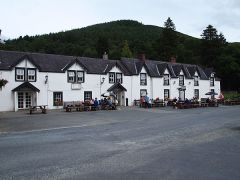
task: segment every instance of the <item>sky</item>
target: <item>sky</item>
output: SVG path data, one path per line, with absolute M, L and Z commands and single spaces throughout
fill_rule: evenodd
M 149 25 L 163 26 L 167 18 L 170 17 L 175 24 L 177 31 L 199 38 L 205 28 L 210 24 L 214 26 L 218 31 L 223 33 L 228 42 L 240 42 L 240 0 L 154 0 L 70 0 L 0 0 L 0 29 L 2 29 L 2 35 L 9 38 L 16 38 L 20 36 L 31 35 L 47 34 L 51 32 L 56 32 L 85 27 L 90 25 L 118 20 L 127 19 L 136 20 L 144 24 Z

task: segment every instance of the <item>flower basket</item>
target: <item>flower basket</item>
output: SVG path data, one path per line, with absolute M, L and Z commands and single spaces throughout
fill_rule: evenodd
M 4 87 L 8 82 L 8 81 L 4 79 L 0 79 L 0 88 Z

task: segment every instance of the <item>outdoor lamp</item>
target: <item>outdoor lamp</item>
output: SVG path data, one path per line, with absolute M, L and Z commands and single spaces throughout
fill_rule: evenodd
M 45 78 L 45 84 L 47 84 L 48 80 L 48 75 L 46 75 Z
M 103 84 L 105 80 L 105 77 L 102 77 L 101 85 L 102 84 Z

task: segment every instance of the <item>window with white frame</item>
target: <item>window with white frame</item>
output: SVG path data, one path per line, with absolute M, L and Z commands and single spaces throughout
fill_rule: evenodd
M 36 69 L 29 69 L 31 68 L 27 69 L 27 77 L 28 81 L 34 81 L 32 82 L 36 81 Z
M 53 106 L 62 106 L 63 104 L 63 92 L 53 92 Z
M 84 101 L 87 100 L 92 100 L 92 91 L 84 91 Z
M 113 72 L 109 72 L 109 82 L 110 84 L 114 84 L 115 82 L 115 73 Z
M 18 81 L 24 81 L 25 79 L 25 69 L 23 68 L 16 68 L 15 71 L 15 80 Z
M 168 89 L 164 89 L 164 99 L 169 99 L 170 97 L 170 90 Z
M 214 77 L 210 77 L 210 86 L 214 86 Z
M 179 86 L 183 86 L 184 84 L 184 76 L 183 75 L 179 75 Z
M 68 82 L 70 83 L 74 83 L 75 81 L 75 73 L 76 75 L 75 71 L 68 71 Z
M 194 89 L 194 98 L 199 99 L 199 89 Z
M 140 73 L 140 85 L 147 85 L 147 74 L 145 73 Z
M 194 86 L 199 86 L 199 77 L 198 76 L 194 76 Z
M 163 77 L 163 85 L 169 85 L 169 74 L 164 74 Z
M 121 83 L 122 83 L 122 73 L 116 73 L 116 82 Z
M 77 82 L 79 83 L 83 83 L 84 81 L 84 71 L 77 71 Z

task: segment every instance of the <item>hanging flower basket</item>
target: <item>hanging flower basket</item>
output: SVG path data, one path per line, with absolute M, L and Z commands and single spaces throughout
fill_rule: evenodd
M 4 79 L 0 79 L 0 88 L 4 87 L 8 82 L 8 81 Z

